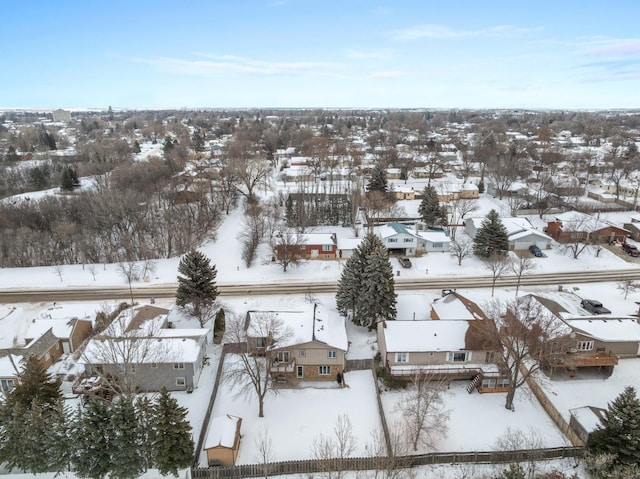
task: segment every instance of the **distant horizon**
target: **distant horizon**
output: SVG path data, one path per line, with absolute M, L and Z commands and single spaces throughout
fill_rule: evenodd
M 247 0 L 242 2 L 191 0 L 179 3 L 153 0 L 86 2 L 71 0 L 63 2 L 9 2 L 4 6 L 0 41 L 5 47 L 0 55 L 7 74 L 0 76 L 0 105 L 13 109 L 97 108 L 78 105 L 98 105 L 122 109 L 321 109 L 612 110 L 640 109 L 640 35 L 637 24 L 640 13 L 640 1 L 622 0 L 605 4 L 597 0 L 540 1 L 535 4 L 498 0 L 489 3 L 470 0 L 443 3 L 414 0 Z

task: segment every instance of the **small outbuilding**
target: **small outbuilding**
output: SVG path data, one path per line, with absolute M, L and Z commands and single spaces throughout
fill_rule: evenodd
M 235 465 L 239 449 L 240 441 L 240 433 L 242 418 L 226 414 L 228 415 L 214 417 L 211 421 L 204 446 L 206 453 L 209 466 L 231 466 Z

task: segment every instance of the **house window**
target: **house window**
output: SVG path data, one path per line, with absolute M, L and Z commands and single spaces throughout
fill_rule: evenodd
M 299 352 L 299 357 L 306 357 L 306 350 L 304 349 L 300 349 Z
M 178 370 L 182 370 L 186 367 L 184 367 L 184 363 L 180 362 L 177 362 L 173 364 L 173 369 Z
M 510 380 L 507 378 L 501 378 L 503 379 L 498 379 L 497 383 L 497 387 L 500 388 L 505 388 L 509 386 Z
M 482 388 L 491 388 L 491 389 L 495 388 L 497 383 L 496 379 L 483 379 L 482 382 Z
M 389 243 L 398 243 L 397 238 L 388 238 L 387 241 Z
M 7 393 L 13 390 L 15 385 L 14 384 L 14 380 L 12 379 L 4 379 L 0 380 L 0 390 L 6 393 Z
M 399 363 L 407 363 L 409 359 L 409 353 L 405 352 L 400 352 L 396 353 L 396 362 Z
M 470 360 L 471 358 L 471 353 L 469 352 L 450 352 L 448 353 L 447 354 L 447 360 L 450 362 L 465 362 Z
M 289 352 L 287 351 L 279 351 L 278 353 L 277 351 L 276 360 L 279 362 L 289 363 Z
M 304 371 L 303 366 L 297 366 L 297 370 L 296 372 L 297 378 L 303 378 L 304 376 Z
M 328 354 L 328 359 L 336 359 L 336 351 L 334 350 L 329 350 L 327 354 Z
M 404 238 L 404 242 L 407 243 L 412 243 L 413 241 L 413 239 L 411 238 Z
M 266 346 L 266 338 L 264 337 L 260 337 L 256 338 L 256 347 L 261 348 L 267 347 Z
M 318 370 L 319 375 L 330 375 L 331 373 L 331 367 L 329 366 L 320 366 L 319 365 Z
M 187 384 L 186 383 L 185 377 L 176 377 L 176 382 L 175 380 L 176 386 L 180 386 L 183 387 Z
M 157 368 L 158 364 L 154 362 L 152 363 L 151 364 L 151 368 Z
M 130 369 L 131 373 L 134 374 L 136 373 L 136 366 L 135 364 L 131 364 Z
M 327 252 L 328 252 L 332 251 L 333 245 L 331 244 L 323 244 L 322 247 L 322 251 Z
M 594 346 L 594 341 L 578 341 L 577 343 L 577 347 L 576 349 L 580 351 L 588 351 L 593 350 Z
M 441 242 L 434 242 L 433 244 L 432 242 L 432 247 L 435 248 L 439 249 L 443 248 L 443 243 Z

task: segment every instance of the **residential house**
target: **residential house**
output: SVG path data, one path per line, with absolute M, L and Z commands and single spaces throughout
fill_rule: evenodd
M 233 466 L 236 462 L 240 444 L 242 418 L 226 414 L 228 415 L 214 417 L 210 422 L 204 446 L 209 466 Z
M 406 256 L 414 256 L 419 252 L 444 252 L 448 251 L 451 240 L 447 232 L 439 229 L 432 229 L 422 230 L 423 225 L 417 223 L 415 231 L 410 226 L 400 223 L 392 222 L 377 228 L 377 232 L 380 237 L 383 244 L 391 254 Z
M 508 379 L 501 373 L 496 363 L 500 345 L 489 340 L 487 335 L 483 334 L 483 328 L 491 326 L 487 320 L 450 320 L 384 321 L 377 324 L 378 345 L 384 366 L 392 376 L 407 379 L 418 373 L 430 374 L 436 377 L 471 380 L 469 392 L 478 387 L 481 392 L 505 390 L 509 383 Z
M 297 311 L 248 311 L 246 316 L 247 340 L 249 350 L 259 354 L 270 354 L 272 376 L 279 381 L 300 380 L 335 380 L 337 374 L 344 372 L 346 362 L 345 358 L 348 347 L 348 343 L 344 318 L 331 310 L 314 305 L 311 309 Z M 265 325 L 273 324 L 274 320 L 278 323 L 278 327 L 287 332 L 282 339 L 273 344 L 273 334 Z
M 18 375 L 21 370 L 21 366 L 24 356 L 16 355 L 6 350 L 0 350 L 0 394 L 6 394 L 13 390 L 18 381 Z
M 189 390 L 197 387 L 199 378 L 206 361 L 206 349 L 208 329 L 180 329 L 168 328 L 167 310 L 147 305 L 134 311 L 126 310 L 103 332 L 89 340 L 80 359 L 80 363 L 84 365 L 85 376 L 95 376 L 100 377 L 108 375 L 116 377 L 126 374 L 134 377 L 137 387 L 142 391 L 158 391 L 164 387 L 170 390 Z
M 442 298 L 438 298 L 432 303 L 430 316 L 432 320 L 462 320 L 466 321 L 473 320 L 483 320 L 488 319 L 478 304 L 466 297 L 454 291 L 445 291 Z
M 547 223 L 544 232 L 559 242 L 572 242 L 577 241 L 581 242 L 604 243 L 608 243 L 617 242 L 624 243 L 631 232 L 624 229 L 587 214 L 574 211 L 569 211 L 556 216 L 554 220 Z
M 347 238 L 337 237 L 338 258 L 344 259 L 348 259 L 352 255 L 354 251 L 360 244 L 362 240 L 362 237 L 356 238 Z
M 549 248 L 553 238 L 537 230 L 526 217 L 509 217 L 500 219 L 507 231 L 509 245 L 509 249 L 515 251 L 521 251 L 526 250 L 532 245 L 537 245 L 541 249 L 545 249 Z M 467 234 L 472 238 L 474 238 L 482 224 L 484 217 L 472 217 L 464 219 L 463 223 Z
M 28 329 L 25 335 L 25 344 L 28 345 L 43 335 L 46 331 L 50 330 L 59 341 L 62 348 L 62 354 L 68 354 L 77 350 L 81 345 L 91 334 L 93 328 L 91 319 L 87 318 L 57 318 L 41 317 L 33 320 Z
M 401 200 L 416 200 L 416 193 L 413 187 L 406 186 L 400 185 L 394 185 L 390 192 L 396 199 Z
M 286 248 L 296 248 L 297 250 L 294 254 L 300 258 L 309 260 L 320 259 L 335 259 L 338 255 L 337 238 L 335 233 L 307 233 L 301 234 L 299 244 L 297 245 L 276 244 L 276 256 L 279 258 L 283 257 Z
M 445 252 L 449 251 L 451 240 L 449 233 L 441 229 L 429 229 L 425 230 L 421 230 L 416 232 L 417 237 L 418 235 L 417 250 L 419 252 Z

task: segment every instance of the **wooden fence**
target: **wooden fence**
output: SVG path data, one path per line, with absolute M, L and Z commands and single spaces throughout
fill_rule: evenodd
M 371 358 L 367 359 L 347 359 L 345 362 L 345 369 L 348 371 L 365 370 L 373 368 L 372 359 Z
M 319 460 L 306 460 L 277 462 L 266 464 L 256 464 L 224 467 L 192 468 L 191 473 L 192 479 L 228 479 L 252 477 L 264 477 L 268 475 L 302 474 L 317 473 L 333 470 L 357 471 L 362 470 L 379 470 L 385 468 L 385 458 L 375 457 L 366 457 L 362 458 L 354 458 Z M 562 447 L 528 450 L 470 452 L 448 453 L 433 453 L 411 456 L 405 456 L 393 458 L 394 464 L 401 464 L 403 468 L 426 465 L 460 463 L 479 464 L 495 464 L 577 457 L 581 456 L 583 449 L 578 447 Z

